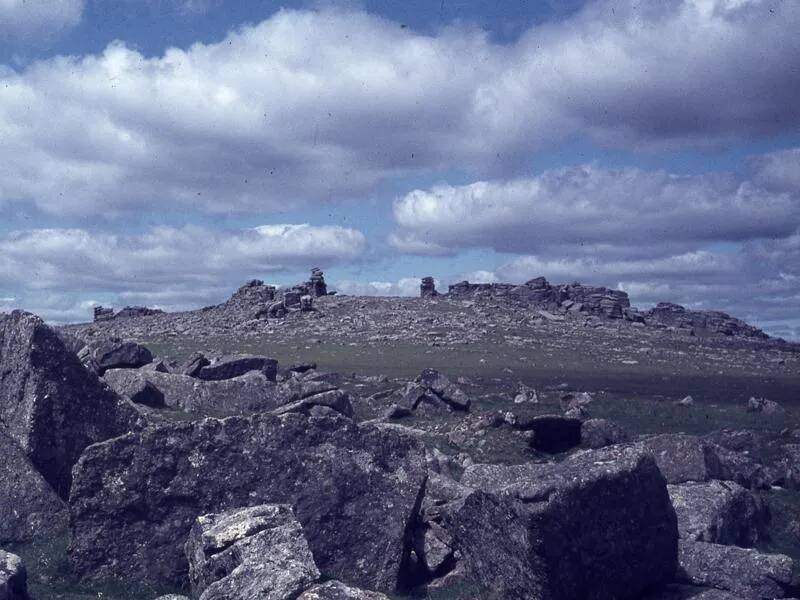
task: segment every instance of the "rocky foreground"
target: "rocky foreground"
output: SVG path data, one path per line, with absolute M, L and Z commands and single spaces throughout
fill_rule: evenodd
M 464 287 L 443 297 L 423 288 L 424 299 L 370 299 L 327 296 L 319 272 L 294 302 L 257 282 L 244 287 L 223 305 L 186 313 L 129 310 L 122 315 L 100 311 L 98 322 L 55 330 L 28 313 L 0 316 L 0 493 L 0 600 L 63 598 L 139 598 L 252 599 L 509 598 L 552 599 L 757 599 L 800 596 L 793 546 L 776 542 L 800 531 L 800 511 L 776 514 L 776 502 L 800 488 L 800 422 L 791 399 L 797 388 L 797 348 L 756 333 L 744 324 L 727 333 L 691 315 L 693 326 L 654 324 L 587 294 L 576 311 L 574 287 L 565 301 L 559 288 L 537 282 L 528 287 L 536 298 L 508 300 L 509 289 Z M 638 399 L 619 396 L 619 381 L 641 379 Z M 709 389 L 719 384 L 742 394 L 725 405 Z M 630 420 L 644 406 L 661 421 Z M 690 389 L 679 390 L 703 374 L 711 384 Z M 65 538 L 65 551 L 38 552 Z M 641 395 L 654 385 L 669 388 L 657 396 Z M 324 362 L 343 367 L 340 372 L 321 368 Z M 751 388 L 773 392 L 749 397 Z

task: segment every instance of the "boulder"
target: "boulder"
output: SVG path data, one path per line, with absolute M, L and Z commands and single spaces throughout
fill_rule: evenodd
M 20 557 L 0 549 L 0 600 L 28 600 L 27 587 L 27 575 L 25 567 Z
M 434 278 L 430 276 L 426 276 L 421 279 L 420 290 L 420 297 L 425 298 L 435 297 L 438 296 L 438 292 L 436 291 Z
M 125 435 L 88 448 L 75 468 L 75 481 L 70 500 L 72 539 L 69 553 L 75 572 L 84 577 L 108 577 L 174 585 L 184 583 L 189 569 L 181 546 L 198 515 L 269 503 L 291 504 L 302 526 L 318 567 L 328 577 L 341 578 L 371 589 L 390 590 L 396 587 L 408 549 L 408 532 L 419 508 L 425 476 L 425 454 L 421 443 L 408 436 L 370 426 L 358 426 L 346 418 L 309 417 L 293 413 L 278 417 L 269 414 L 168 424 Z
M 211 361 L 201 352 L 194 352 L 178 370 L 178 372 L 184 375 L 192 377 L 196 377 L 201 369 L 209 365 Z
M 268 379 L 262 372 L 252 371 L 240 376 L 219 381 L 207 381 L 181 374 L 153 372 L 138 372 L 147 382 L 153 385 L 163 396 L 165 405 L 171 408 L 202 415 L 221 416 L 273 410 L 287 402 L 293 401 L 297 398 L 287 394 L 286 390 Z
M 793 563 L 792 559 L 787 556 L 776 554 L 763 554 L 755 550 L 696 541 L 680 540 L 679 545 L 679 566 L 675 580 L 691 584 L 716 588 L 733 592 L 743 599 L 783 598 L 791 584 Z
M 189 563 L 189 575 L 193 591 L 201 600 L 292 600 L 320 577 L 302 529 L 290 506 L 273 504 L 233 510 L 225 513 L 204 515 L 197 518 L 185 547 Z
M 464 391 L 453 383 L 446 376 L 434 369 L 426 369 L 416 378 L 415 382 L 429 392 L 431 392 L 451 409 L 458 410 L 468 411 L 471 403 L 470 399 Z
M 277 372 L 277 360 L 263 356 L 247 355 L 236 355 L 222 358 L 200 368 L 196 374 L 197 378 L 208 381 L 215 381 L 231 379 L 251 371 L 260 371 L 271 381 L 275 381 Z
M 282 405 L 273 411 L 274 414 L 279 415 L 291 412 L 295 412 L 307 414 L 316 407 L 325 407 L 349 418 L 353 417 L 353 408 L 348 394 L 338 389 L 328 390 L 320 393 L 308 395 L 292 402 Z
M 664 479 L 651 456 L 634 447 L 617 446 L 577 454 L 560 463 L 505 467 L 513 474 L 504 479 L 495 472 L 490 490 L 475 490 L 458 503 L 458 507 L 445 513 L 445 522 L 471 578 L 489 587 L 500 586 L 498 597 L 575 599 L 579 598 L 610 599 L 639 598 L 645 590 L 672 578 L 677 564 L 677 521 L 669 499 Z M 462 480 L 462 484 L 475 482 L 474 476 Z M 521 480 L 527 470 L 531 476 Z
M 630 442 L 630 437 L 627 431 L 620 425 L 613 421 L 605 419 L 589 419 L 582 422 L 581 430 L 581 445 L 588 448 L 596 449 L 611 445 Z
M 681 539 L 741 546 L 752 546 L 758 541 L 768 520 L 768 513 L 765 505 L 749 491 L 733 482 L 712 480 L 708 482 L 692 482 L 668 486 L 670 497 L 678 519 L 678 530 Z
M 62 498 L 68 496 L 72 475 L 72 468 L 83 450 L 90 444 L 108 439 L 129 431 L 139 422 L 136 410 L 85 369 L 75 354 L 68 351 L 56 333 L 36 316 L 20 311 L 0 316 L 0 419 L 6 431 L 45 479 Z
M 324 583 L 313 586 L 300 595 L 297 600 L 390 600 L 389 597 L 381 593 L 354 588 L 338 581 L 329 581 Z
M 173 594 L 169 594 L 167 595 L 161 596 L 155 600 L 191 600 L 191 599 L 187 597 L 182 595 Z
M 36 537 L 47 536 L 66 527 L 68 516 L 67 507 L 51 487 L 42 477 L 13 440 L 0 429 L 0 499 L 0 543 L 19 542 L 28 541 Z
M 530 441 L 530 445 L 533 449 L 547 453 L 558 453 L 566 451 L 581 444 L 581 433 L 582 423 L 580 419 L 559 415 L 541 415 L 534 418 L 519 428 L 533 432 Z
M 164 394 L 152 383 L 148 381 L 145 372 L 128 369 L 110 369 L 103 374 L 103 379 L 117 394 L 130 400 L 135 403 L 155 408 L 161 408 L 165 406 Z
M 641 438 L 636 444 L 652 453 L 668 483 L 683 483 L 689 481 L 707 481 L 711 479 L 734 481 L 747 488 L 760 488 L 769 486 L 769 477 L 762 465 L 751 458 L 747 453 L 734 451 L 720 446 L 707 439 L 685 434 L 660 434 Z
M 133 341 L 125 341 L 115 338 L 101 340 L 92 341 L 80 351 L 79 357 L 89 369 L 102 376 L 107 370 L 115 368 L 138 368 L 152 362 L 154 356 L 147 348 Z

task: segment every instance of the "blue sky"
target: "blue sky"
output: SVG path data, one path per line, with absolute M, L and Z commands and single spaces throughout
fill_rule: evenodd
M 800 4 L 775 0 L 614 0 L 491 3 L 462 1 L 264 2 L 197 0 L 0 0 L 0 310 L 21 306 L 57 321 L 84 319 L 96 301 L 119 306 L 136 302 L 177 310 L 221 301 L 239 282 L 256 277 L 283 284 L 295 282 L 320 263 L 333 286 L 350 293 L 414 294 L 419 276 L 433 274 L 442 286 L 460 279 L 522 281 L 542 274 L 554 281 L 578 280 L 626 289 L 641 307 L 663 300 L 726 310 L 787 338 L 800 338 L 800 41 Z

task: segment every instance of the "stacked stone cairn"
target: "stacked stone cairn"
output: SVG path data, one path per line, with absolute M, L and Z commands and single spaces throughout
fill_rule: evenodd
M 420 296 L 423 298 L 427 298 L 434 297 L 438 296 L 435 286 L 434 278 L 430 276 L 427 276 L 422 278 L 420 286 Z

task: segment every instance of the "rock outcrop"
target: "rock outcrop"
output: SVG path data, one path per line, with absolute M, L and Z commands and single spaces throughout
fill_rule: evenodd
M 293 600 L 319 578 L 320 574 L 316 566 L 300 525 L 290 506 L 272 504 L 235 510 L 220 514 L 209 514 L 198 517 L 192 529 L 185 547 L 189 565 L 189 575 L 194 593 L 201 600 Z
M 426 276 L 421 279 L 420 290 L 420 297 L 425 298 L 435 297 L 438 296 L 438 292 L 436 290 L 434 278 L 430 276 Z
M 217 381 L 229 379 L 242 375 L 251 371 L 260 371 L 269 381 L 275 381 L 277 370 L 277 360 L 268 357 L 242 354 L 233 356 L 223 357 L 199 368 L 194 376 L 199 379 L 210 381 Z
M 249 418 L 235 417 L 172 424 L 131 433 L 88 448 L 75 468 L 75 480 L 70 500 L 72 537 L 69 553 L 76 572 L 85 577 L 107 577 L 179 584 L 187 578 L 188 566 L 181 547 L 197 517 L 203 514 L 269 503 L 290 503 L 303 527 L 317 566 L 328 577 L 344 579 L 369 589 L 392 590 L 397 586 L 408 550 L 410 526 L 417 512 L 426 475 L 424 450 L 418 441 L 398 433 L 367 426 L 358 426 L 341 417 L 307 417 L 292 413 L 280 417 L 261 414 Z
M 137 368 L 151 363 L 153 359 L 152 353 L 145 347 L 133 341 L 125 341 L 115 338 L 92 341 L 78 353 L 78 357 L 88 369 L 101 376 L 109 369 L 122 368 Z
M 25 542 L 37 537 L 44 537 L 65 527 L 68 519 L 67 507 L 50 486 L 41 476 L 13 440 L 0 429 L 0 543 Z
M 136 411 L 82 366 L 76 355 L 67 350 L 58 335 L 39 318 L 28 313 L 17 311 L 0 317 L 0 419 L 6 431 L 45 479 L 61 497 L 67 497 L 72 477 L 72 468 L 87 445 L 117 436 L 130 430 L 137 422 Z
M 649 325 L 685 330 L 695 335 L 720 334 L 728 336 L 735 336 L 762 339 L 769 338 L 763 331 L 723 312 L 715 311 L 691 311 L 680 305 L 667 302 L 661 302 L 651 309 L 643 313 L 644 320 Z

